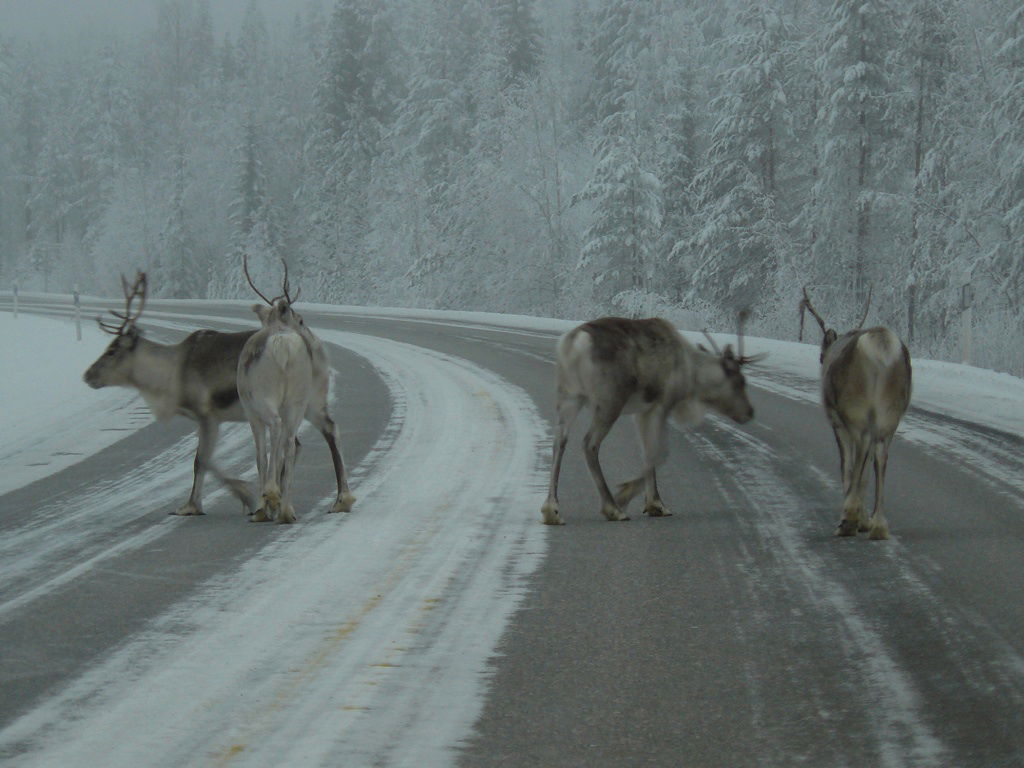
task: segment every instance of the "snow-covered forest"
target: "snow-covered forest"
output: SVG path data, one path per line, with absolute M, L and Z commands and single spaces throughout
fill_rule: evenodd
M 811 284 L 816 306 L 840 328 L 855 323 L 870 286 L 875 294 L 870 322 L 886 322 L 907 339 L 914 354 L 955 359 L 962 331 L 964 294 L 973 294 L 974 361 L 1020 374 L 1024 368 L 1024 10 L 1019 0 L 499 0 L 299 0 L 291 22 L 271 22 L 259 0 L 251 0 L 236 28 L 216 30 L 208 0 L 158 0 L 147 30 L 39 40 L 0 34 L 0 283 L 35 290 L 117 293 L 119 272 L 148 269 L 152 293 L 166 297 L 247 297 L 240 259 L 247 252 L 256 277 L 274 285 L 284 256 L 304 299 L 356 304 L 473 309 L 578 318 L 604 313 L 681 315 L 694 310 L 720 329 L 733 328 L 739 308 L 753 309 L 752 332 L 793 339 L 801 286 Z

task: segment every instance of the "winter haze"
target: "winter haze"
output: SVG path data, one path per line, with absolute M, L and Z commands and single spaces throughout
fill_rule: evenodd
M 918 356 L 957 359 L 968 320 L 975 363 L 1020 374 L 1024 364 L 1019 337 L 1024 319 L 1024 9 L 1013 0 L 966 4 L 942 0 L 735 1 L 534 0 L 264 0 L 3 0 L 0 4 L 0 194 L 0 279 L 4 287 L 114 295 L 119 273 L 147 269 L 155 296 L 235 299 L 247 295 L 239 264 L 247 252 L 258 280 L 275 281 L 284 256 L 308 299 L 336 303 L 493 311 L 579 318 L 605 313 L 693 317 L 726 331 L 744 306 L 753 309 L 752 332 L 784 339 L 795 338 L 800 287 L 809 283 L 818 308 L 840 328 L 856 322 L 870 286 L 875 297 L 869 321 L 890 324 Z M 974 314 L 963 312 L 966 284 Z

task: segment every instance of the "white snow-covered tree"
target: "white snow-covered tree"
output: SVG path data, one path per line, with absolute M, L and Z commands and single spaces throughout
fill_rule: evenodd
M 694 179 L 698 227 L 692 242 L 698 263 L 693 278 L 694 292 L 731 315 L 739 309 L 755 307 L 771 293 L 772 279 L 778 267 L 778 250 L 785 241 L 785 223 L 780 214 L 780 179 L 784 148 L 790 136 L 791 119 L 786 91 L 785 61 L 788 32 L 782 20 L 764 0 L 753 0 L 738 14 L 739 33 L 724 41 L 724 49 L 736 63 L 721 75 L 720 95 L 709 104 L 714 120 L 705 157 Z
M 539 70 L 542 54 L 542 31 L 535 15 L 535 0 L 494 0 L 493 12 L 497 21 L 498 40 L 502 62 L 502 81 L 507 86 L 521 84 L 535 77 Z
M 305 250 L 304 271 L 311 276 L 310 287 L 313 293 L 329 300 L 361 300 L 371 295 L 370 266 L 373 260 L 367 249 L 371 225 L 372 166 L 382 150 L 381 143 L 394 118 L 396 103 L 403 93 L 392 62 L 399 53 L 393 34 L 391 9 L 363 0 L 337 0 L 329 22 L 320 61 L 320 79 L 315 88 L 314 107 L 316 111 L 315 129 L 307 156 L 314 179 L 308 185 L 306 199 L 312 233 Z
M 174 298 L 205 297 L 208 283 L 205 266 L 196 258 L 197 253 L 188 218 L 187 203 L 188 167 L 184 147 L 179 147 L 174 151 L 171 195 L 167 205 L 167 218 L 157 240 L 156 260 L 152 270 L 152 291 L 154 296 Z
M 848 311 L 862 304 L 874 275 L 873 267 L 885 249 L 891 249 L 892 233 L 885 232 L 875 210 L 880 192 L 888 192 L 886 173 L 887 144 L 893 137 L 890 110 L 893 94 L 891 59 L 896 47 L 897 15 L 889 0 L 833 0 L 822 52 L 818 65 L 824 85 L 818 123 L 822 153 L 819 177 L 815 192 L 819 205 L 816 211 L 814 257 L 816 281 L 833 286 L 852 286 L 852 290 L 844 292 Z
M 956 218 L 949 212 L 957 210 L 956 189 L 950 184 L 949 169 L 952 154 L 956 153 L 957 131 L 949 109 L 959 107 L 964 93 L 953 93 L 957 83 L 950 82 L 949 65 L 957 56 L 950 4 L 945 0 L 915 0 L 908 11 L 900 47 L 903 62 L 912 75 L 905 89 L 904 116 L 910 120 L 905 132 L 912 171 L 912 191 L 905 197 L 909 202 L 909 256 L 905 264 L 906 341 L 913 345 L 918 335 L 917 322 L 920 309 L 920 296 L 936 296 L 947 277 L 941 274 L 950 259 L 950 229 Z
M 652 73 L 651 32 L 657 18 L 653 4 L 611 0 L 597 14 L 599 29 L 594 43 L 597 63 L 594 96 L 595 105 L 602 117 L 595 142 L 597 165 L 593 176 L 573 202 L 590 201 L 594 212 L 583 236 L 583 244 L 577 269 L 594 283 L 594 300 L 600 305 L 610 305 L 630 315 L 648 314 L 660 297 L 654 282 L 657 260 L 663 256 L 659 249 L 663 216 L 662 185 L 657 175 L 656 133 L 653 121 L 656 86 Z
M 1003 26 L 1005 37 L 996 54 L 997 70 L 997 91 L 990 118 L 993 129 L 992 154 L 996 161 L 994 165 L 995 177 L 986 202 L 999 217 L 1000 235 L 985 257 L 990 273 L 999 276 L 998 291 L 1010 305 L 1012 313 L 1024 323 L 1024 5 L 1018 5 L 1009 14 Z

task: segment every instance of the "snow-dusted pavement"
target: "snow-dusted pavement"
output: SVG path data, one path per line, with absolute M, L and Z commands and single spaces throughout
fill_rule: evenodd
M 392 422 L 357 472 L 359 501 L 351 516 L 324 515 L 329 500 L 305 515 L 303 524 L 277 530 L 275 540 L 228 577 L 203 586 L 54 695 L 0 731 L 0 755 L 14 755 L 34 765 L 334 765 L 342 753 L 347 765 L 440 765 L 452 761 L 451 749 L 465 738 L 482 705 L 484 667 L 544 547 L 543 529 L 528 516 L 508 512 L 540 507 L 538 451 L 546 429 L 525 393 L 475 365 L 405 344 L 334 331 L 322 334 L 326 342 L 345 346 L 370 360 L 391 392 Z M 5 602 L 0 603 L 0 620 L 71 579 L 88 578 L 90 569 L 128 548 L 140 547 L 191 521 L 161 517 L 129 539 L 116 537 L 127 510 L 151 516 L 152 504 L 187 487 L 188 439 L 144 463 L 138 470 L 81 498 L 76 509 L 52 510 L 10 530 L 2 543 Z M 222 458 L 247 447 L 238 429 L 221 445 Z M 43 566 L 64 561 L 70 548 L 86 558 L 66 570 Z
M 519 317 L 314 308 L 307 312 L 327 343 L 369 367 L 357 386 L 380 389 L 381 418 L 352 472 L 358 503 L 350 516 L 327 515 L 329 483 L 307 463 L 323 451 L 315 434 L 303 439 L 307 508 L 295 527 L 249 525 L 222 492 L 209 487 L 206 519 L 167 518 L 188 489 L 193 438 L 160 424 L 135 433 L 141 420 L 137 407 L 74 381 L 58 394 L 61 413 L 90 410 L 81 432 L 0 425 L 27 451 L 10 446 L 0 470 L 0 572 L 0 643 L 0 759 L 15 765 L 574 766 L 672 765 L 959 766 L 1024 765 L 1024 479 L 1020 470 L 1024 383 L 1011 377 L 950 364 L 915 361 L 915 403 L 894 444 L 888 489 L 892 542 L 833 539 L 838 507 L 835 448 L 817 404 L 815 347 L 750 339 L 750 349 L 772 354 L 752 375 L 757 418 L 741 428 L 718 420 L 672 439 L 671 457 L 658 480 L 675 517 L 610 525 L 599 518 L 575 437 L 566 459 L 562 496 L 568 526 L 552 530 L 538 524 L 548 462 L 551 334 L 570 324 Z M 601 457 L 612 480 L 633 473 L 637 456 L 630 428 L 614 431 Z M 170 302 L 147 309 L 151 323 L 177 329 L 213 323 L 222 310 L 198 304 L 184 322 Z M 228 466 L 247 468 L 249 432 L 240 426 L 226 429 L 219 455 Z M 336 414 L 354 431 L 352 380 L 351 361 L 338 368 Z M 102 603 L 119 597 L 142 605 L 132 621 L 108 629 Z M 55 667 L 47 682 L 21 686 L 20 660 Z M 96 652 L 62 657 L 48 621 L 76 648 L 96 643 Z M 60 444 L 70 438 L 95 459 L 71 465 Z M 211 576 L 182 574 L 174 560 L 209 565 Z M 59 352 L 76 372 L 83 366 L 70 349 Z M 28 692 L 26 701 L 5 698 L 3 689 Z M 109 468 L 112 476 L 91 476 L 81 468 Z

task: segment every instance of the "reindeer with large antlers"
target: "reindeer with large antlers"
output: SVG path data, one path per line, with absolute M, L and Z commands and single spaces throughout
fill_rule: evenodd
M 83 378 L 93 388 L 120 386 L 138 390 L 158 420 L 165 420 L 178 413 L 197 422 L 198 444 L 194 464 L 194 479 L 188 501 L 173 514 L 203 515 L 201 498 L 206 470 L 211 470 L 252 513 L 257 501 L 245 481 L 225 475 L 212 461 L 221 423 L 247 421 L 237 391 L 237 367 L 242 348 L 256 330 L 231 333 L 209 330 L 195 331 L 178 344 L 164 345 L 147 340 L 136 325 L 146 301 L 146 275 L 140 272 L 132 285 L 122 276 L 126 305 L 125 313 L 110 311 L 119 322 L 113 323 L 97 318 L 101 328 L 115 337 L 105 351 L 86 371 Z M 318 368 L 314 352 L 314 393 L 306 418 L 322 432 L 331 452 L 337 479 L 337 497 L 330 512 L 350 511 L 354 498 L 349 489 L 340 450 L 336 425 L 326 414 L 328 367 L 321 347 Z
M 857 327 L 841 336 L 827 324 L 814 307 L 805 286 L 800 304 L 800 337 L 802 341 L 804 310 L 809 311 L 819 325 L 823 335 L 820 355 L 823 404 L 838 445 L 844 496 L 842 517 L 836 532 L 840 537 L 867 531 L 871 540 L 889 539 L 889 530 L 883 504 L 883 493 L 890 443 L 911 399 L 912 371 L 909 350 L 892 330 L 881 326 L 862 329 L 871 303 L 871 291 Z M 869 458 L 873 461 L 875 480 L 874 509 L 869 520 L 866 514 L 863 500 L 866 466 Z
M 563 525 L 557 497 L 558 478 L 571 426 L 583 406 L 592 412 L 592 425 L 582 441 L 586 462 L 601 501 L 601 514 L 609 521 L 629 520 L 624 510 L 642 487 L 645 491 L 645 513 L 653 517 L 670 515 L 659 495 L 654 470 L 668 456 L 664 428 L 669 419 L 677 426 L 697 423 L 707 409 L 715 410 L 741 424 L 751 420 L 754 412 L 748 398 L 742 366 L 761 358 L 743 356 L 741 319 L 737 356 L 729 345 L 721 352 L 713 342 L 714 353 L 693 346 L 667 321 L 657 318 L 639 320 L 608 317 L 582 324 L 559 338 L 556 349 L 556 393 L 557 423 L 548 496 L 541 510 L 544 524 Z M 615 495 L 610 491 L 599 463 L 599 446 L 622 413 L 633 413 L 642 448 L 643 471 L 640 476 L 621 485 Z
M 97 317 L 100 327 L 115 337 L 104 352 L 86 371 L 83 378 L 93 388 L 116 386 L 132 388 L 139 392 L 156 418 L 162 421 L 177 413 L 197 421 L 198 443 L 194 464 L 194 478 L 189 500 L 174 514 L 185 515 L 202 515 L 201 496 L 205 472 L 210 469 L 250 511 L 255 508 L 254 498 L 246 483 L 236 478 L 226 476 L 212 460 L 221 422 L 244 420 L 235 382 L 237 362 L 241 349 L 253 332 L 225 333 L 209 330 L 195 331 L 178 344 L 164 345 L 145 339 L 136 324 L 145 305 L 147 282 L 145 273 L 140 272 L 131 286 L 122 275 L 126 304 L 125 313 L 110 312 L 120 323 L 106 322 Z

